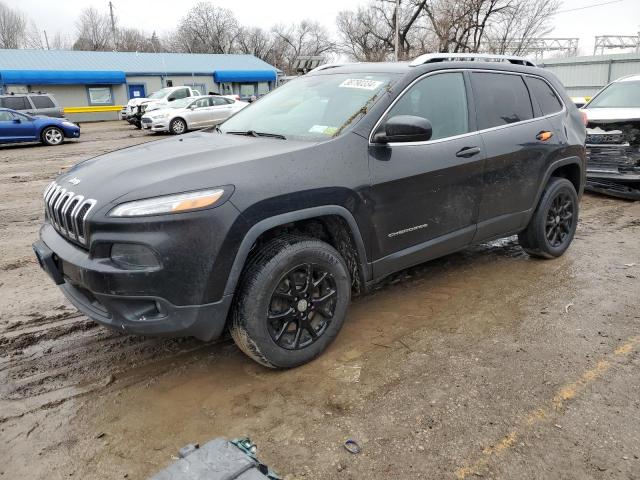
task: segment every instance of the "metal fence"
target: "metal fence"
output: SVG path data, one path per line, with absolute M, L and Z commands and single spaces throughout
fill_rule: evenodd
M 578 57 L 571 57 L 559 59 L 548 59 L 539 65 L 553 72 L 561 80 L 570 96 L 592 96 L 613 80 L 631 74 L 640 74 L 640 53 L 629 53 Z

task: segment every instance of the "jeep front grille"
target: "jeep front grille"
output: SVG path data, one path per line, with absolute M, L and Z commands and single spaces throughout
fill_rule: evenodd
M 44 193 L 45 208 L 47 217 L 52 226 L 61 234 L 67 238 L 82 245 L 86 245 L 86 220 L 89 214 L 96 205 L 96 200 L 92 199 L 86 199 L 81 195 L 77 195 L 73 192 L 65 189 L 53 181 L 46 189 Z

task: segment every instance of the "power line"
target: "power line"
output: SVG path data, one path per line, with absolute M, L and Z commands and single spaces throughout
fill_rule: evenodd
M 619 3 L 624 1 L 626 0 L 613 0 L 605 2 L 604 2 L 581 7 L 574 8 L 570 9 L 562 10 L 555 12 L 555 14 L 565 13 L 575 11 L 587 9 L 601 6 L 615 3 Z

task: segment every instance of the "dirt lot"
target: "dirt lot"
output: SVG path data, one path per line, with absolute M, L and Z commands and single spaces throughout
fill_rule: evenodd
M 84 125 L 81 140 L 58 147 L 0 147 L 0 478 L 144 478 L 170 463 L 182 445 L 222 436 L 248 435 L 259 445 L 259 456 L 286 478 L 341 479 L 429 478 L 578 479 L 640 479 L 640 204 L 585 195 L 577 238 L 565 257 L 552 261 L 534 261 L 522 253 L 514 239 L 482 245 L 394 276 L 374 293 L 353 302 L 346 325 L 334 345 L 317 361 L 292 371 L 268 371 L 249 360 L 229 341 L 207 345 L 191 339 L 168 340 L 125 336 L 108 331 L 78 314 L 36 264 L 30 248 L 42 216 L 41 191 L 58 171 L 93 155 L 158 138 L 116 122 Z M 346 438 L 358 439 L 363 453 L 352 456 L 341 447 Z

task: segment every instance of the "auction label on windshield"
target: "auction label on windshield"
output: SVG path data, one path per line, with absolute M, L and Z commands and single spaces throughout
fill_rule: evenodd
M 344 88 L 355 88 L 369 90 L 375 90 L 384 82 L 379 81 L 364 79 L 347 79 L 340 84 L 339 87 Z

